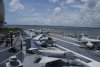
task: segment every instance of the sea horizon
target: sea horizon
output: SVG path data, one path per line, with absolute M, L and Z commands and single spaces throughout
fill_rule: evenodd
M 87 27 L 83 26 L 69 26 L 57 25 L 25 25 L 17 24 L 19 25 L 11 24 L 5 24 L 4 27 L 11 26 L 40 26 L 41 28 L 41 26 L 54 27 L 69 27 L 82 28 L 95 28 L 93 29 L 97 28 L 95 29 L 100 29 L 100 27 L 91 27 L 85 26 Z

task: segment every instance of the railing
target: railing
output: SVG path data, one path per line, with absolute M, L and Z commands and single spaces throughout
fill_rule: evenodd
M 22 49 L 23 44 L 20 42 L 21 43 L 14 44 L 13 47 L 8 47 L 10 46 L 6 47 L 0 47 L 3 48 L 0 52 L 0 67 L 6 67 L 5 63 L 8 61 L 11 56 L 17 56 L 17 58 L 21 61 L 23 61 L 24 57 L 24 55 Z M 13 52 L 8 51 L 12 48 L 15 48 L 16 50 L 17 51 Z

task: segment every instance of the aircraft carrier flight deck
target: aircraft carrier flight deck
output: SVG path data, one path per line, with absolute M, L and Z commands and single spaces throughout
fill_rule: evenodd
M 0 47 L 1 48 L 0 51 L 2 55 L 2 58 L 0 57 L 1 58 L 0 63 L 1 67 L 10 67 L 10 65 L 17 65 L 17 63 L 18 62 L 19 62 L 19 67 L 99 67 L 100 63 L 100 52 L 98 48 L 97 50 L 97 45 L 94 45 L 94 42 L 97 43 L 99 42 L 99 39 L 93 39 L 89 38 L 81 33 L 80 36 L 83 36 L 83 38 L 78 38 L 79 35 L 75 36 L 77 35 L 71 35 L 71 34 L 67 36 L 59 34 L 56 34 L 52 32 L 44 31 L 37 30 L 33 29 L 23 29 L 23 31 L 18 34 L 18 32 L 16 37 L 13 37 L 14 40 L 13 40 L 12 44 L 17 44 L 12 46 L 12 47 L 8 45 Z M 4 50 L 7 55 L 5 56 L 3 56 L 4 52 L 3 52 Z M 85 41 L 85 44 L 82 43 Z M 79 41 L 83 40 L 82 41 L 82 42 Z M 15 62 L 16 62 L 16 63 L 12 63 Z M 15 60 L 19 60 L 17 61 Z M 78 40 L 79 39 L 81 40 Z

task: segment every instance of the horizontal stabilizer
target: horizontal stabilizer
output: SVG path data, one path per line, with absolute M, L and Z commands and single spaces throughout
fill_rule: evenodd
M 33 51 L 31 50 L 36 50 L 38 48 L 29 48 L 28 50 Z
M 44 64 L 51 62 L 59 60 L 61 58 L 57 58 L 49 57 L 44 56 L 44 58 L 43 56 L 39 63 L 46 63 Z

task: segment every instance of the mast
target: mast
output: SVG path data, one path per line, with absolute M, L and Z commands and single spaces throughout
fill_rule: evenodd
M 5 23 L 5 12 L 3 0 L 0 0 L 0 28 L 2 28 L 4 23 Z

